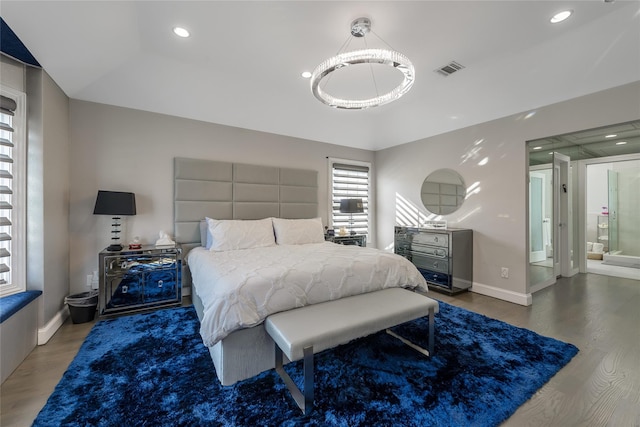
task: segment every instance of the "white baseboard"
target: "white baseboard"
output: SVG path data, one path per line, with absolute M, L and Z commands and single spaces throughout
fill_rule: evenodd
M 525 306 L 530 306 L 532 303 L 532 294 L 530 293 L 525 294 L 503 289 L 474 282 L 470 291 L 488 296 Z
M 38 328 L 38 337 L 37 344 L 42 345 L 46 344 L 49 340 L 62 325 L 69 316 L 69 311 L 66 307 L 61 310 L 42 328 Z

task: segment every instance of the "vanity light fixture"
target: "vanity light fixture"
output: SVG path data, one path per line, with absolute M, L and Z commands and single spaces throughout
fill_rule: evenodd
M 559 23 L 565 20 L 571 16 L 573 12 L 572 10 L 567 10 L 556 13 L 550 20 L 550 22 L 556 24 L 554 23 Z
M 174 27 L 173 30 L 174 34 L 175 34 L 180 37 L 185 38 L 189 37 L 190 36 L 190 32 L 186 29 L 182 27 Z
M 340 53 L 326 60 L 316 67 L 311 76 L 310 85 L 312 93 L 321 102 L 331 107 L 343 109 L 364 109 L 379 106 L 396 100 L 409 91 L 415 81 L 415 72 L 414 67 L 410 60 L 402 54 L 393 50 L 385 49 L 374 49 L 369 48 Z M 402 82 L 392 90 L 383 94 L 378 94 L 374 76 L 373 80 L 376 91 L 375 96 L 365 99 L 351 99 L 335 97 L 324 91 L 320 86 L 321 81 L 339 69 L 358 64 L 379 64 L 391 66 L 401 72 L 403 76 Z M 352 38 L 363 38 L 366 46 L 365 36 L 371 31 L 371 21 L 367 18 L 358 18 L 351 23 L 350 35 L 343 45 L 347 47 Z

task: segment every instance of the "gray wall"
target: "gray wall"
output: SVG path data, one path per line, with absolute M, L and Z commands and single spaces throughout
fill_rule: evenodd
M 109 244 L 110 217 L 92 215 L 97 190 L 130 191 L 136 193 L 137 215 L 126 218 L 126 225 L 123 229 L 123 241 L 127 242 L 138 235 L 144 243 L 154 244 L 161 229 L 173 235 L 173 158 L 177 156 L 264 165 L 313 169 L 318 171 L 319 197 L 319 214 L 326 226 L 328 214 L 328 192 L 327 157 L 373 162 L 374 152 L 351 148 L 191 120 L 170 116 L 75 100 L 71 100 L 70 201 L 70 252 L 71 288 L 74 292 L 85 290 L 86 276 L 98 268 L 98 252 Z
M 456 170 L 462 175 L 467 186 L 475 186 L 475 191 L 469 196 L 460 210 L 444 217 L 451 226 L 474 229 L 474 291 L 523 304 L 530 303 L 531 298 L 528 287 L 527 242 L 527 164 L 526 141 L 548 136 L 640 119 L 640 81 L 609 90 L 540 108 L 527 119 L 527 112 L 376 152 L 377 206 L 378 248 L 393 248 L 393 227 L 397 224 L 400 211 L 413 210 L 416 218 L 427 213 L 420 200 L 420 188 L 425 177 L 436 169 L 449 168 Z M 509 279 L 500 278 L 501 267 L 509 267 Z
M 42 70 L 27 67 L 28 125 L 29 133 L 27 200 L 28 209 L 27 230 L 27 276 L 28 288 L 42 290 L 43 309 L 40 326 L 45 324 L 64 308 L 64 297 L 69 294 L 69 111 L 69 99 L 51 78 Z
M 69 103 L 67 97 L 50 77 L 42 70 L 25 66 L 4 56 L 0 56 L 0 73 L 2 84 L 27 93 L 28 135 L 28 160 L 27 195 L 28 212 L 27 225 L 27 290 L 43 290 L 41 300 L 38 327 L 45 326 L 64 306 L 64 298 L 69 292 Z M 52 325 L 53 331 L 48 331 L 43 334 L 47 340 L 58 326 Z
M 24 65 L 21 64 L 3 55 L 0 55 L 0 80 L 2 84 L 17 90 L 24 92 L 25 90 L 25 80 L 24 73 L 25 75 Z

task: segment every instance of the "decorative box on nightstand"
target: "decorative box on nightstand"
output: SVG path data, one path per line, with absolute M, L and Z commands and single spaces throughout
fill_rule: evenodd
M 99 304 L 98 313 L 102 317 L 151 309 L 161 307 L 181 305 L 181 274 L 182 252 L 180 245 L 175 247 L 161 248 L 153 246 L 144 246 L 136 250 L 111 251 L 105 250 L 101 251 L 99 255 Z
M 366 235 L 360 235 L 356 234 L 356 235 L 335 236 L 331 236 L 325 235 L 325 240 L 330 241 L 334 243 L 345 245 L 355 245 L 363 247 L 366 247 Z

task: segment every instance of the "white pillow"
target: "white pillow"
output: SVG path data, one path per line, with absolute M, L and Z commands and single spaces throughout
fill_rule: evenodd
M 282 245 L 317 243 L 324 243 L 324 229 L 320 218 L 308 219 L 289 219 L 273 218 L 273 226 L 275 233 L 277 244 Z
M 246 249 L 273 246 L 276 244 L 273 230 L 272 219 L 268 218 L 257 220 L 219 220 L 206 218 L 208 227 L 207 234 L 207 246 L 210 251 L 220 251 Z

